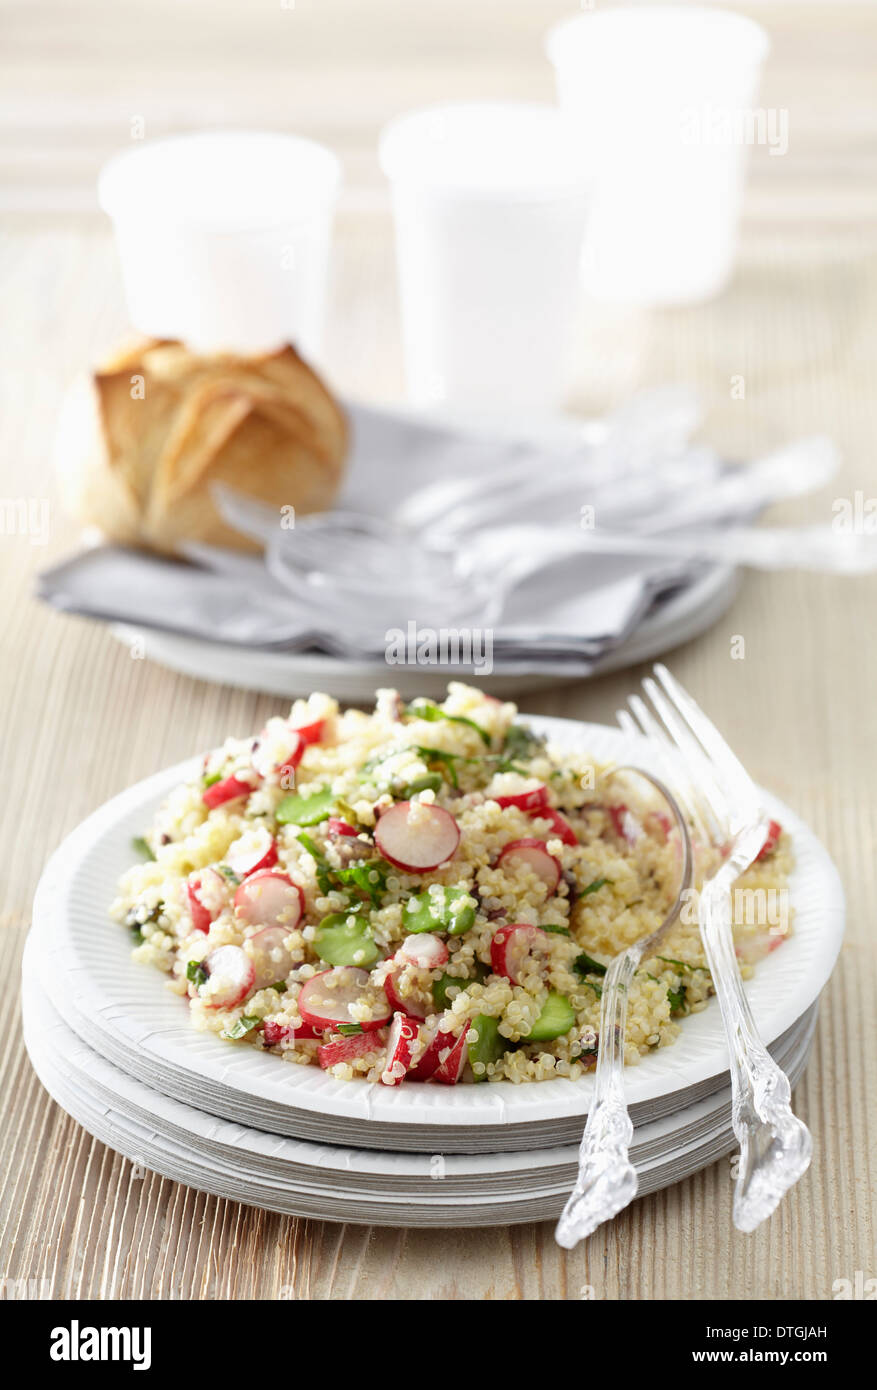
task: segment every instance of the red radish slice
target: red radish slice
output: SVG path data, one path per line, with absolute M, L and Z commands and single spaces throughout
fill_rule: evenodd
M 557 859 L 548 852 L 543 841 L 531 837 L 510 842 L 503 849 L 497 859 L 497 866 L 507 866 L 511 867 L 515 864 L 523 864 L 536 874 L 545 885 L 549 894 L 554 894 L 561 877 L 561 866 Z
M 532 780 L 529 785 L 514 793 L 506 793 L 492 794 L 488 788 L 485 795 L 502 807 L 515 807 L 530 812 L 540 812 L 548 809 L 548 789 L 544 784 Z
M 439 1064 L 441 1055 L 457 1041 L 453 1034 L 439 1030 L 437 1024 L 433 1023 L 424 1029 L 424 1036 L 427 1044 L 424 1051 L 417 1063 L 410 1071 L 410 1079 L 424 1081 L 428 1080 L 435 1072 Z
M 639 822 L 625 804 L 608 806 L 607 808 L 615 833 L 627 843 L 632 846 L 641 838 L 643 831 Z
M 207 981 L 197 989 L 199 996 L 209 1008 L 231 1008 L 242 1002 L 252 990 L 255 982 L 255 973 L 251 960 L 240 946 L 227 945 L 219 947 L 207 955 L 200 964 L 207 974 Z
M 383 1045 L 374 1033 L 362 1033 L 347 1037 L 335 1038 L 317 1049 L 317 1058 L 321 1068 L 328 1069 L 339 1063 L 348 1062 L 356 1058 L 378 1053 Z
M 342 819 L 330 817 L 327 823 L 327 830 L 329 834 L 336 836 L 350 837 L 354 837 L 359 833 L 356 829 L 348 823 Z
M 262 870 L 271 868 L 277 861 L 277 849 L 275 840 L 265 826 L 257 826 L 243 833 L 230 847 L 224 861 L 240 879 Z
M 392 1011 L 385 992 L 372 985 L 367 971 L 356 967 L 340 966 L 320 973 L 306 982 L 298 996 L 298 1007 L 302 1020 L 316 1028 L 328 1029 L 334 1024 L 359 1022 L 364 1031 L 374 1031 L 389 1022 Z M 368 997 L 377 1016 L 367 1021 L 353 1020 L 348 1008 L 364 996 Z
M 399 1084 L 404 1078 L 409 1069 L 418 1037 L 417 1023 L 403 1014 L 396 1012 L 389 1032 L 385 1068 L 380 1077 L 382 1083 L 390 1086 Z
M 668 815 L 658 811 L 648 811 L 644 817 L 643 822 L 644 829 L 662 842 L 666 842 L 673 828 L 673 823 Z
M 322 1039 L 324 1030 L 318 1030 L 303 1022 L 296 1028 L 267 1019 L 261 1029 L 266 1046 L 276 1046 L 287 1040 L 294 1042 L 301 1040 L 311 1040 Z
M 207 868 L 189 876 L 186 886 L 188 903 L 194 929 L 207 934 L 212 923 L 220 913 L 228 900 L 228 886 L 226 880 L 214 868 Z
M 286 728 L 276 736 L 272 729 L 266 729 L 260 734 L 258 744 L 252 755 L 252 763 L 254 768 L 261 777 L 280 776 L 293 772 L 300 763 L 305 751 L 306 743 L 299 732 L 290 728 Z
M 513 984 L 519 984 L 526 962 L 534 951 L 547 947 L 549 936 L 539 927 L 529 924 L 508 924 L 498 928 L 491 942 L 491 962 L 495 973 L 504 976 Z
M 566 818 L 556 809 L 545 807 L 529 814 L 535 818 L 549 821 L 551 825 L 550 836 L 560 838 L 563 843 L 572 846 L 577 846 L 579 842 L 574 831 Z
M 305 907 L 303 891 L 285 873 L 263 869 L 249 875 L 237 889 L 234 900 L 235 913 L 238 919 L 247 925 L 271 928 L 282 928 L 285 934 L 294 929 L 303 914 Z
M 398 952 L 405 960 L 422 967 L 429 969 L 437 968 L 446 963 L 449 957 L 448 948 L 442 939 L 433 933 L 426 932 L 409 935 L 402 944 Z
M 244 947 L 253 962 L 257 989 L 263 989 L 286 979 L 295 962 L 285 943 L 289 931 L 288 927 L 276 925 L 266 927 L 247 940 Z
M 389 973 L 383 983 L 383 988 L 387 998 L 393 1010 L 401 1012 L 407 1016 L 422 1021 L 432 1012 L 432 1002 L 431 998 L 418 997 L 416 993 L 403 995 L 398 991 L 394 973 Z
M 415 803 L 405 801 L 396 803 L 380 817 L 375 830 L 375 842 L 382 855 L 389 861 L 405 871 L 417 873 L 434 870 L 449 860 L 456 851 L 460 838 L 460 832 L 456 820 L 447 810 L 427 803 Z
M 756 858 L 760 860 L 772 853 L 775 849 L 782 833 L 782 827 L 780 823 L 772 819 L 769 824 L 768 832 L 763 846 Z
M 298 726 L 295 730 L 306 745 L 319 743 L 322 739 L 326 721 L 321 719 L 304 726 Z
M 203 791 L 202 800 L 209 809 L 213 809 L 227 802 L 244 796 L 249 797 L 253 790 L 253 785 L 234 776 L 230 776 L 213 784 Z
M 439 1062 L 431 1078 L 433 1082 L 452 1085 L 458 1082 L 464 1070 L 468 1057 L 466 1040 L 468 1029 L 467 1024 L 458 1039 L 454 1040 L 452 1046 L 439 1049 Z

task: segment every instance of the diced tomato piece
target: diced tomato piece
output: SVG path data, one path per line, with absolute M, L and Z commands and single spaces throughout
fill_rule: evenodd
M 384 1044 L 373 1032 L 356 1034 L 348 1037 L 342 1036 L 333 1038 L 317 1049 L 317 1058 L 321 1068 L 328 1069 L 337 1064 L 380 1052 Z
M 768 832 L 763 846 L 757 856 L 757 860 L 761 860 L 771 854 L 776 848 L 779 840 L 782 834 L 782 827 L 780 823 L 772 819 L 769 824 Z
M 202 794 L 202 800 L 209 809 L 213 809 L 227 802 L 244 796 L 249 797 L 253 790 L 253 785 L 232 775 L 213 784 L 205 789 Z

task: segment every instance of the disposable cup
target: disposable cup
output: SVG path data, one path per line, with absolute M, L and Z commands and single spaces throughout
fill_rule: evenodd
M 774 136 L 771 153 L 782 153 L 776 119 L 779 114 L 753 109 L 761 67 L 769 48 L 768 36 L 757 22 L 730 11 L 700 6 L 648 5 L 585 12 L 550 29 L 545 46 L 555 69 L 559 102 L 577 131 L 581 156 L 591 184 L 592 200 L 582 269 L 587 292 L 603 300 L 642 305 L 690 302 L 711 297 L 727 283 L 734 265 L 747 144 Z
M 99 174 L 99 201 L 114 223 L 129 316 L 134 328 L 149 336 L 180 339 L 197 352 L 237 351 L 258 353 L 291 341 L 311 360 L 320 356 L 325 316 L 331 227 L 340 179 L 340 164 L 328 148 L 296 136 L 256 132 L 208 132 L 143 144 L 112 159 Z
M 419 405 L 553 407 L 562 400 L 568 383 L 569 356 L 587 200 L 574 140 L 559 109 L 548 105 L 486 102 L 434 107 L 403 114 L 383 129 L 379 159 L 390 182 L 395 223 L 404 358 L 409 397 Z

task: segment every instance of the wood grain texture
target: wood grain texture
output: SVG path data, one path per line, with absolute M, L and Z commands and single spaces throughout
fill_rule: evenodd
M 672 667 L 718 720 L 754 774 L 805 816 L 836 857 L 849 894 L 849 936 L 823 1002 L 813 1059 L 796 1100 L 817 1141 L 813 1169 L 767 1227 L 747 1238 L 733 1230 L 728 1161 L 642 1201 L 570 1255 L 554 1245 L 551 1224 L 456 1233 L 377 1230 L 281 1218 L 202 1195 L 136 1169 L 91 1138 L 46 1097 L 20 1043 L 16 980 L 34 886 L 48 854 L 83 816 L 122 787 L 233 732 L 252 729 L 281 702 L 176 676 L 125 651 L 99 626 L 45 612 L 30 598 L 34 570 L 74 548 L 78 537 L 54 505 L 48 462 L 58 404 L 68 379 L 124 329 L 116 266 L 106 228 L 92 215 L 94 171 L 127 137 L 131 116 L 144 114 L 149 135 L 215 122 L 297 127 L 340 149 L 349 179 L 338 227 L 336 290 L 328 353 L 337 385 L 368 398 L 391 399 L 401 391 L 390 224 L 373 154 L 377 125 L 406 103 L 451 95 L 550 95 L 538 35 L 569 4 L 535 0 L 407 6 L 400 0 L 298 0 L 294 13 L 224 1 L 151 4 L 6 0 L 0 7 L 6 39 L 0 71 L 0 175 L 6 219 L 0 274 L 5 330 L 0 337 L 0 496 L 51 499 L 47 545 L 11 533 L 0 537 L 0 705 L 4 734 L 4 795 L 0 802 L 0 1109 L 0 1278 L 40 1278 L 55 1297 L 367 1299 L 577 1299 L 587 1284 L 599 1298 L 830 1297 L 835 1278 L 877 1274 L 874 1215 L 877 1162 L 877 957 L 874 935 L 877 738 L 874 582 L 792 574 L 746 578 L 733 608 L 708 635 L 674 652 Z M 791 148 L 782 160 L 754 151 L 739 274 L 729 293 L 712 305 L 651 315 L 588 313 L 582 323 L 576 406 L 601 410 L 639 384 L 680 378 L 700 385 L 714 406 L 710 437 L 743 457 L 792 434 L 829 429 L 845 453 L 843 480 L 826 495 L 777 510 L 778 519 L 829 520 L 833 496 L 877 495 L 877 346 L 877 114 L 874 103 L 877 21 L 867 5 L 785 3 L 741 6 L 766 19 L 775 41 L 764 100 L 790 108 Z M 641 669 L 523 699 L 531 711 L 608 721 Z M 745 661 L 731 660 L 732 636 L 745 637 Z M 745 400 L 731 398 L 731 377 L 745 377 Z

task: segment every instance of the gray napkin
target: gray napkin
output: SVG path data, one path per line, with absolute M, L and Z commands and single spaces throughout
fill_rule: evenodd
M 401 593 L 399 601 L 352 630 L 331 622 L 271 577 L 259 557 L 205 546 L 189 547 L 189 562 L 110 545 L 87 550 L 40 574 L 37 595 L 55 608 L 95 618 L 253 648 L 294 651 L 319 651 L 340 657 L 384 659 L 390 634 L 418 625 L 418 617 Z M 567 559 L 540 572 L 509 595 L 500 627 L 491 634 L 495 666 L 519 671 L 544 663 L 560 664 L 571 673 L 586 673 L 601 656 L 627 639 L 650 610 L 692 577 L 690 564 L 671 570 L 645 558 L 596 556 Z M 347 480 L 338 507 L 379 517 L 391 515 L 404 499 L 439 478 L 496 476 L 498 489 L 511 471 L 529 467 L 547 475 L 553 467 L 568 465 L 573 452 L 569 444 L 546 446 L 535 441 L 499 439 L 422 423 L 391 412 L 351 405 L 353 445 Z M 477 534 L 467 538 L 467 544 L 477 544 Z

